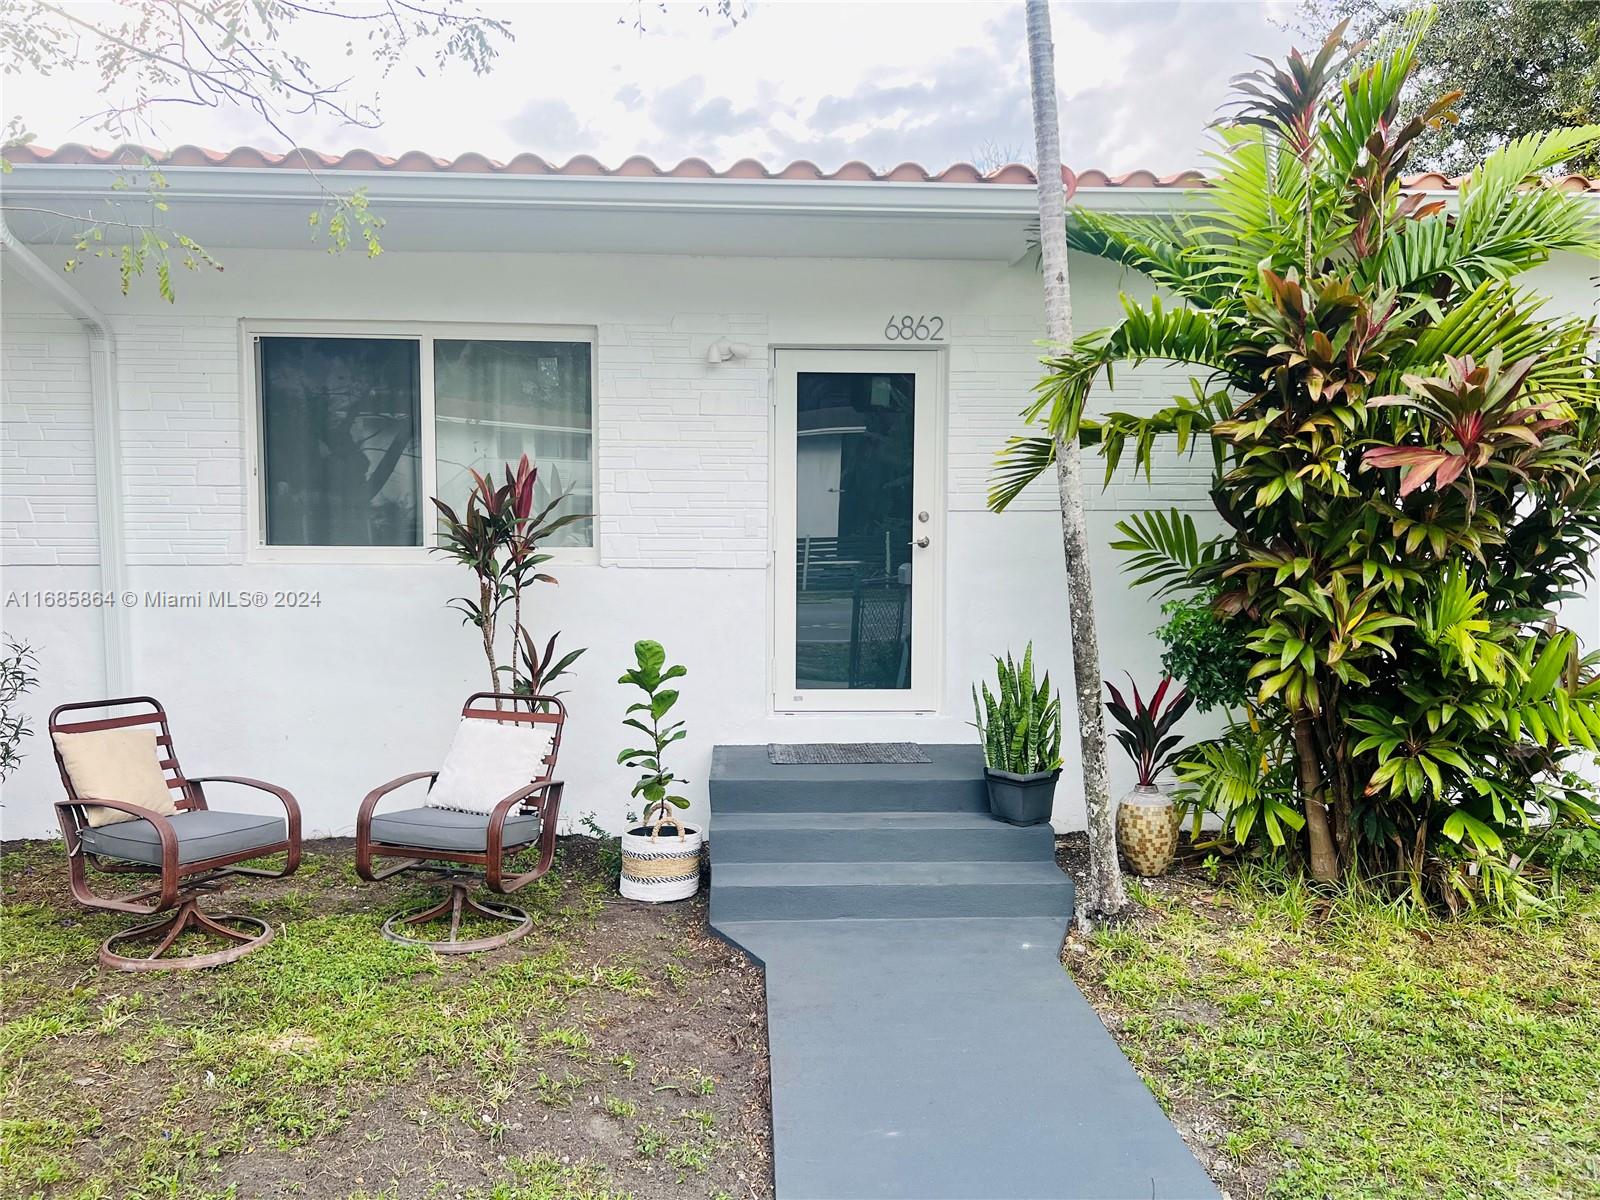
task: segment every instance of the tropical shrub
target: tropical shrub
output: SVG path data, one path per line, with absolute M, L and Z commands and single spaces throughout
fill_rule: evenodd
M 585 650 L 577 649 L 558 659 L 555 652 L 556 635 L 550 638 L 542 655 L 523 623 L 523 593 L 530 583 L 556 583 L 555 578 L 542 568 L 552 557 L 539 549 L 554 533 L 591 515 L 582 513 L 553 514 L 570 496 L 567 492 L 538 497 L 539 471 L 524 454 L 516 466 L 504 466 L 504 483 L 496 485 L 490 477 L 471 470 L 473 485 L 461 514 L 439 497 L 431 500 L 440 515 L 439 543 L 434 549 L 469 567 L 477 585 L 477 596 L 456 598 L 449 605 L 463 614 L 463 623 L 477 627 L 490 671 L 490 691 L 502 691 L 502 675 L 509 675 L 509 690 L 521 694 L 557 694 L 546 690 Z M 509 605 L 511 612 L 511 654 L 508 664 L 500 664 L 498 633 L 500 617 Z
M 6 779 L 21 764 L 21 742 L 32 734 L 28 717 L 18 710 L 19 699 L 37 686 L 37 657 L 31 646 L 7 636 L 0 657 L 0 781 Z
M 1177 748 L 1183 739 L 1171 730 L 1194 702 L 1183 687 L 1167 696 L 1173 680 L 1164 676 L 1147 703 L 1130 675 L 1133 704 L 1129 705 L 1115 686 L 1106 680 L 1106 686 L 1111 695 L 1106 708 L 1118 726 L 1113 735 L 1135 766 L 1138 784 L 1142 787 L 1153 787 L 1161 773 L 1178 760 Z
M 1168 298 L 1124 299 L 1121 322 L 1080 337 L 1053 357 L 1027 418 L 1047 428 L 1004 449 L 990 500 L 999 509 L 1051 463 L 1054 434 L 1099 446 L 1110 479 L 1126 452 L 1148 472 L 1158 442 L 1184 450 L 1208 440 L 1215 465 L 1211 494 L 1224 532 L 1202 539 L 1187 515 L 1145 514 L 1122 530 L 1138 580 L 1166 595 L 1208 596 L 1215 615 L 1246 623 L 1250 713 L 1268 748 L 1247 752 L 1242 735 L 1193 759 L 1225 754 L 1238 826 L 1280 837 L 1324 881 L 1355 871 L 1452 908 L 1486 898 L 1512 907 L 1536 902 L 1514 847 L 1533 826 L 1593 824 L 1598 811 L 1595 787 L 1566 768 L 1600 740 L 1600 674 L 1556 616 L 1556 604 L 1584 584 L 1600 529 L 1600 382 L 1590 321 L 1554 313 L 1517 277 L 1560 252 L 1600 255 L 1600 217 L 1589 198 L 1539 184 L 1540 173 L 1600 143 L 1600 126 L 1549 131 L 1509 141 L 1469 175 L 1455 202 L 1402 189 L 1401 172 L 1419 134 L 1451 118 L 1452 95 L 1400 112 L 1428 16 L 1381 46 L 1342 48 L 1342 25 L 1318 52 L 1239 77 L 1207 192 L 1175 219 L 1077 211 L 1068 232 L 1075 248 L 1144 272 Z M 1155 413 L 1089 415 L 1088 400 L 1117 365 L 1155 361 L 1189 365 L 1191 390 Z
M 1173 800 L 1192 820 L 1192 841 L 1231 851 L 1251 845 L 1253 839 L 1264 839 L 1269 852 L 1285 852 L 1305 823 L 1298 806 L 1293 748 L 1279 725 L 1248 720 L 1232 721 L 1220 736 L 1193 744 L 1180 753 L 1173 769 L 1178 783 Z M 1206 812 L 1218 816 L 1221 826 L 1209 843 L 1201 843 L 1202 821 Z
M 995 657 L 998 697 L 983 683 L 981 697 L 977 685 L 972 688 L 977 728 L 988 768 L 1020 775 L 1048 773 L 1061 766 L 1061 709 L 1059 693 L 1052 694 L 1048 671 L 1036 686 L 1031 641 L 1027 646 L 1019 666 L 1008 652 L 1004 658 Z
M 1252 662 L 1247 646 L 1247 622 L 1237 614 L 1219 615 L 1215 607 L 1218 589 L 1212 588 L 1198 594 L 1171 599 L 1161 606 L 1165 621 L 1156 634 L 1163 644 L 1162 665 L 1167 675 L 1182 682 L 1198 711 L 1206 713 L 1218 708 L 1229 710 L 1242 708 L 1250 691 L 1249 672 Z
M 670 817 L 673 808 L 687 809 L 690 803 L 687 798 L 674 793 L 673 788 L 682 781 L 664 766 L 664 751 L 671 745 L 687 737 L 684 720 L 662 724 L 679 699 L 679 691 L 662 685 L 688 673 L 683 665 L 667 666 L 665 651 L 657 641 L 641 640 L 634 645 L 635 666 L 622 674 L 617 682 L 635 686 L 645 693 L 644 699 L 629 705 L 623 724 L 647 736 L 648 745 L 625 749 L 618 754 L 618 763 L 643 772 L 630 791 L 632 796 L 645 798 L 644 823 L 658 827 Z

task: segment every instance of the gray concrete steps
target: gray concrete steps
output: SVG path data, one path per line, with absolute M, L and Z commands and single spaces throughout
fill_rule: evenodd
M 1217 1197 L 1217 1192 L 1059 962 L 1061 943 L 1073 911 L 1073 881 L 1054 864 L 1054 837 L 1047 826 L 1018 829 L 989 817 L 981 754 L 976 746 L 923 746 L 930 763 L 888 766 L 773 766 L 764 746 L 717 746 L 710 775 L 711 928 L 763 964 L 766 979 L 776 1200 L 1182 1200 Z
M 983 812 L 954 811 L 918 813 L 898 812 L 813 813 L 793 812 L 718 812 L 712 833 L 717 863 L 788 862 L 913 862 L 1036 861 L 1053 851 L 1053 835 L 1047 825 L 1021 829 L 995 820 Z
M 1070 919 L 1073 909 L 1073 882 L 1050 861 L 937 862 L 723 862 L 712 858 L 711 918 L 714 924 L 729 921 L 780 920 L 790 919 L 1042 916 Z
M 988 812 L 981 749 L 971 745 L 925 745 L 921 748 L 931 761 L 925 764 L 829 766 L 775 766 L 769 761 L 766 745 L 714 747 L 709 783 L 713 813 L 790 811 L 795 812 L 846 812 L 879 811 L 920 812 L 947 811 Z

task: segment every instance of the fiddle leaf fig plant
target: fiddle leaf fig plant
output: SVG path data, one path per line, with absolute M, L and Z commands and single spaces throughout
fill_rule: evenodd
M 683 665 L 666 666 L 666 653 L 660 643 L 641 639 L 634 646 L 636 665 L 622 674 L 617 682 L 639 688 L 645 698 L 630 705 L 623 723 L 650 739 L 647 745 L 621 750 L 617 760 L 619 764 L 640 770 L 642 774 L 632 788 L 631 795 L 645 799 L 644 823 L 658 827 L 669 819 L 673 808 L 688 809 L 689 800 L 672 789 L 683 782 L 665 767 L 663 759 L 665 748 L 687 737 L 683 720 L 662 724 L 679 700 L 679 691 L 663 685 L 688 673 Z

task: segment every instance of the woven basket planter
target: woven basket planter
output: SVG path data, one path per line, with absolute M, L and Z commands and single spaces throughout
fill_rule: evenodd
M 622 834 L 621 894 L 626 898 L 650 902 L 676 901 L 693 896 L 699 888 L 703 834 L 702 830 L 669 822 L 654 829 L 642 826 Z

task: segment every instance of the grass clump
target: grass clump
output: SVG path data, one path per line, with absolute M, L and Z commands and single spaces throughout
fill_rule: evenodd
M 1142 917 L 1094 935 L 1086 953 L 1067 957 L 1159 1098 L 1184 1126 L 1226 1128 L 1216 1143 L 1228 1167 L 1218 1175 L 1236 1195 L 1297 1199 L 1495 1195 L 1538 1198 L 1600 1194 L 1600 1107 L 1593 1102 L 1600 1073 L 1600 889 L 1568 887 L 1566 911 L 1556 918 L 1507 923 L 1473 919 L 1444 922 L 1357 893 L 1329 900 L 1297 880 L 1246 871 L 1213 888 L 1193 879 L 1138 893 Z

